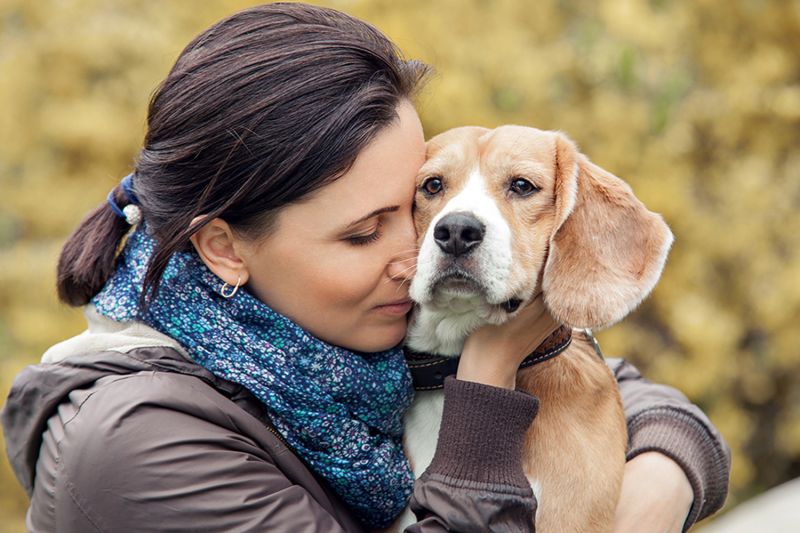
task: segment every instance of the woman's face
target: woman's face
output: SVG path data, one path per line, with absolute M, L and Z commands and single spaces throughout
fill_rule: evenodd
M 414 107 L 404 100 L 397 108 L 399 119 L 383 129 L 359 155 L 351 169 L 340 178 L 319 190 L 306 201 L 282 209 L 278 214 L 276 228 L 266 239 L 238 249 L 248 275 L 247 287 L 254 295 L 322 340 L 356 351 L 373 352 L 392 348 L 403 339 L 407 328 L 406 316 L 411 307 L 408 292 L 408 282 L 414 271 L 416 238 L 412 215 L 416 173 L 425 159 L 425 145 L 422 127 Z

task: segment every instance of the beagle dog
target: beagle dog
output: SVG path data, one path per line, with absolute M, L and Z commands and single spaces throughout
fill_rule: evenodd
M 674 237 L 661 217 L 647 210 L 625 182 L 591 162 L 565 134 L 518 126 L 504 126 L 491 130 L 479 127 L 462 127 L 442 133 L 427 142 L 427 159 L 417 178 L 415 222 L 421 242 L 417 269 L 409 291 L 417 305 L 405 344 L 413 352 L 449 357 L 458 356 L 469 333 L 484 323 L 502 323 L 541 292 L 548 310 L 564 327 L 549 340 L 557 344 L 518 372 L 517 388 L 539 397 L 540 411 L 525 437 L 524 468 L 538 502 L 535 530 L 544 533 L 611 531 L 625 463 L 627 431 L 616 380 L 592 343 L 593 339 L 576 329 L 605 327 L 623 318 L 645 298 L 657 282 Z M 417 478 L 424 472 L 433 457 L 442 415 L 443 391 L 419 389 L 405 419 L 404 446 Z

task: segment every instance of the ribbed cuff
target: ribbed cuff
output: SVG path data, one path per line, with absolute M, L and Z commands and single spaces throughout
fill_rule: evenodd
M 729 473 L 725 453 L 703 424 L 690 414 L 680 409 L 668 407 L 660 407 L 646 410 L 631 417 L 628 421 L 628 431 L 630 442 L 627 460 L 649 451 L 656 451 L 673 459 L 684 471 L 692 487 L 694 494 L 694 500 L 683 527 L 684 532 L 696 522 L 718 510 L 726 499 Z
M 525 434 L 538 412 L 538 399 L 530 394 L 457 379 L 451 376 L 444 381 L 445 396 L 442 423 L 435 455 L 429 467 L 428 472 L 472 482 L 497 483 L 523 488 L 531 488 L 522 469 L 522 449 Z

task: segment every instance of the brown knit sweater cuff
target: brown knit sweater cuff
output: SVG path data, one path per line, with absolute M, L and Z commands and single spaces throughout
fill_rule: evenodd
M 694 501 L 684 524 L 683 532 L 696 522 L 718 510 L 724 503 L 727 492 L 729 474 L 725 452 L 720 447 L 718 442 L 694 416 L 680 409 L 669 407 L 659 407 L 646 410 L 631 417 L 628 421 L 629 445 L 627 461 L 644 452 L 653 451 L 660 452 L 674 460 L 684 471 L 693 489 Z
M 445 400 L 441 427 L 435 455 L 427 471 L 459 480 L 509 485 L 521 488 L 531 488 L 522 469 L 522 448 L 526 431 L 530 426 L 538 411 L 538 399 L 530 394 L 457 379 L 451 376 L 445 379 L 444 386 Z

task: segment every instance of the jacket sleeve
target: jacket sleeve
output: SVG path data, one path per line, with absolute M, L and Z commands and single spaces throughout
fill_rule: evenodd
M 696 522 L 719 510 L 726 499 L 731 461 L 730 450 L 721 435 L 703 412 L 679 391 L 669 386 L 654 383 L 644 378 L 634 366 L 621 359 L 607 359 L 607 363 L 614 373 L 618 383 L 626 416 L 629 438 L 627 457 L 628 461 L 644 452 L 653 451 L 659 452 L 673 459 L 684 471 L 693 489 L 694 500 L 684 526 L 684 531 Z
M 445 396 L 442 422 L 436 451 L 429 467 L 416 483 L 410 505 L 419 522 L 408 527 L 407 532 L 462 531 L 532 531 L 537 503 L 522 468 L 522 454 L 524 435 L 538 412 L 538 400 L 529 394 L 460 380 L 448 376 L 444 388 Z

